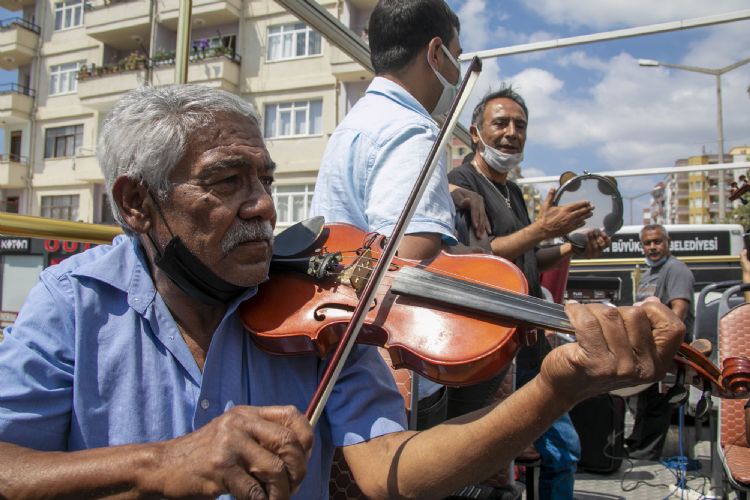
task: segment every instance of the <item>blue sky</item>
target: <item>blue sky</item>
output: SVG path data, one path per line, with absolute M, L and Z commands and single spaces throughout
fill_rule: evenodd
M 501 81 L 512 82 L 525 98 L 529 107 L 529 130 L 523 166 L 525 176 L 557 175 L 566 170 L 593 171 L 670 166 L 677 159 L 706 152 L 717 153 L 717 141 L 715 82 L 712 76 L 662 68 L 644 68 L 637 65 L 638 58 L 656 59 L 663 62 L 715 68 L 720 68 L 750 56 L 750 20 L 709 27 L 486 60 L 483 73 L 466 110 L 471 109 L 480 95 Z M 462 21 L 462 46 L 466 52 L 705 16 L 750 8 L 750 0 L 478 0 L 447 0 Z M 725 149 L 750 143 L 750 68 L 750 63 L 722 76 Z M 626 197 L 648 191 L 660 178 L 656 176 L 620 179 L 621 190 Z M 15 73 L 0 70 L 0 83 L 15 81 Z M 648 200 L 647 196 L 635 200 L 634 213 L 638 213 Z M 19 15 L 0 9 L 0 20 Z M 462 121 L 468 125 L 467 110 Z M 629 213 L 629 201 L 624 212 Z
M 641 58 L 716 69 L 750 57 L 750 20 L 708 27 L 485 60 L 483 74 L 467 107 L 471 108 L 481 94 L 501 81 L 511 82 L 526 99 L 529 109 L 529 125 L 523 170 L 526 177 L 557 175 L 566 170 L 579 172 L 672 166 L 677 158 L 718 151 L 717 138 L 715 81 L 714 76 L 663 68 L 638 67 L 637 60 Z M 461 40 L 465 52 L 487 49 L 712 15 L 750 8 L 750 0 L 532 0 L 447 0 L 462 22 Z M 725 149 L 750 143 L 750 63 L 722 76 Z M 620 178 L 620 185 L 624 196 L 633 196 L 649 190 L 661 177 Z M 635 200 L 634 214 L 649 201 L 646 196 Z M 630 206 L 625 202 L 626 224 Z

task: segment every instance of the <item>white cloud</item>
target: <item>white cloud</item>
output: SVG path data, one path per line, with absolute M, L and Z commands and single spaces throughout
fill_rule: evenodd
M 701 0 L 585 0 L 536 0 L 523 3 L 524 7 L 532 10 L 549 23 L 584 28 L 607 29 L 629 26 L 634 26 L 714 15 L 748 8 L 748 0 L 724 0 L 720 2 Z
M 555 175 L 566 169 L 613 170 L 672 166 L 679 158 L 717 150 L 716 89 L 713 76 L 665 68 L 642 68 L 636 59 L 654 57 L 648 53 L 630 53 L 625 47 L 613 55 L 612 49 L 619 42 L 608 42 L 607 50 L 600 49 L 601 45 L 586 45 L 562 51 L 543 52 L 544 59 L 513 59 L 515 68 L 520 61 L 525 68 L 510 75 L 505 69 L 503 59 L 485 60 L 483 74 L 462 116 L 462 122 L 467 124 L 470 111 L 482 95 L 501 81 L 511 81 L 527 102 L 530 112 L 526 158 L 532 158 L 524 167 L 524 177 Z M 748 0 L 713 3 L 689 0 L 633 1 L 540 0 L 526 3 L 548 21 L 588 27 L 591 31 L 704 16 L 748 7 Z M 682 32 L 683 45 L 666 50 L 661 45 L 659 54 L 674 54 L 667 63 L 719 68 L 749 57 L 748 36 L 750 20 Z M 490 3 L 483 0 L 466 0 L 458 11 L 463 23 L 462 38 L 468 51 L 497 47 L 499 36 L 509 44 L 569 36 L 565 30 L 554 36 L 533 26 L 526 33 L 521 29 L 520 14 L 506 9 L 513 17 L 499 29 L 481 9 Z M 750 101 L 747 91 L 750 80 L 749 64 L 722 76 L 725 148 L 750 143 Z M 648 191 L 659 178 L 622 178 L 620 187 L 630 196 Z M 670 42 L 670 33 L 639 39 L 652 43 Z M 648 197 L 633 200 L 636 218 Z M 626 47 L 649 47 L 642 43 L 621 46 Z M 472 13 L 469 22 L 463 16 L 463 12 Z
M 486 0 L 467 0 L 458 10 L 456 13 L 461 21 L 461 40 L 465 50 L 474 50 L 487 47 L 491 41 L 491 37 L 488 25 L 489 18 L 486 14 Z
M 641 68 L 632 54 L 622 53 L 609 59 L 597 59 L 577 53 L 561 59 L 562 64 L 595 70 L 593 86 L 575 90 L 550 71 L 537 68 L 526 69 L 511 78 L 527 101 L 530 109 L 529 141 L 526 147 L 545 146 L 568 151 L 580 148 L 592 148 L 608 168 L 640 168 L 672 165 L 676 159 L 700 153 L 704 147 L 709 152 L 717 152 L 716 89 L 712 76 L 660 68 Z M 725 149 L 750 141 L 750 103 L 746 91 L 750 78 L 750 64 L 725 75 L 722 81 L 724 119 Z M 713 39 L 707 39 L 691 48 L 691 53 L 719 53 L 724 46 Z M 733 37 L 741 38 L 737 26 Z

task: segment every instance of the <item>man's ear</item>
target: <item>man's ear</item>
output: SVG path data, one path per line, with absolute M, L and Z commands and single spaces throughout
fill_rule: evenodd
M 152 222 L 151 218 L 153 211 L 153 204 L 147 188 L 143 183 L 136 179 L 124 175 L 118 177 L 115 181 L 112 188 L 112 197 L 118 208 L 120 214 L 125 223 L 137 233 L 145 233 L 150 230 Z
M 444 42 L 442 42 L 441 38 L 436 36 L 431 39 L 427 46 L 427 58 L 432 64 L 436 68 L 440 67 L 437 58 L 438 58 L 437 54 L 440 50 L 440 46 Z
M 477 129 L 476 125 L 472 124 L 471 126 L 470 124 L 469 132 L 471 136 L 472 140 L 473 143 L 477 144 L 480 142 L 479 133 L 478 129 Z

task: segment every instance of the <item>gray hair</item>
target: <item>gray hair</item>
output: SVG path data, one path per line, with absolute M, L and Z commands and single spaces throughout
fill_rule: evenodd
M 106 189 L 115 219 L 126 232 L 132 232 L 120 215 L 118 208 L 112 197 L 112 187 L 118 177 L 124 175 L 144 183 L 158 198 L 165 199 L 170 189 L 168 177 L 187 152 L 190 135 L 213 124 L 216 114 L 231 113 L 248 119 L 258 127 L 259 118 L 253 106 L 238 96 L 222 90 L 196 85 L 170 85 L 159 87 L 143 86 L 130 91 L 116 103 L 105 119 L 100 132 L 97 148 L 97 158 L 104 175 Z
M 666 239 L 669 240 L 669 236 L 668 232 L 664 226 L 663 225 L 654 223 L 655 224 L 650 224 L 644 225 L 640 232 L 641 238 L 642 240 L 642 235 L 647 231 L 656 230 L 660 230 Z

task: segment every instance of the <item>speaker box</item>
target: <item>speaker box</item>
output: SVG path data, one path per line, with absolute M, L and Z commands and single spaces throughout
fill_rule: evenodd
M 583 471 L 606 474 L 617 471 L 620 467 L 625 453 L 624 448 L 624 437 L 625 401 L 622 397 L 605 394 L 581 402 L 570 411 L 570 415 L 581 442 L 581 459 L 578 465 L 578 469 Z

